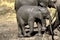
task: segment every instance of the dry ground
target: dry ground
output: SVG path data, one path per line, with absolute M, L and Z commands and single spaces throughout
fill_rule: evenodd
M 0 40 L 40 40 L 40 38 L 36 36 L 23 38 L 19 38 L 17 37 L 18 29 L 16 18 L 16 15 L 14 13 L 11 15 L 12 14 L 8 15 L 9 13 L 3 16 L 0 16 Z M 45 33 L 42 38 L 42 40 L 51 40 L 51 36 Z M 59 38 L 59 34 L 60 34 L 58 30 L 56 28 L 55 33 L 57 35 L 54 36 L 55 40 L 58 40 Z
M 16 15 L 14 9 L 14 0 L 8 0 L 10 1 L 6 0 L 0 0 L 0 40 L 40 40 L 40 37 L 34 36 L 30 37 L 20 38 L 17 37 L 18 29 L 16 18 Z M 60 33 L 56 28 L 54 32 L 55 32 L 55 37 L 54 35 L 55 40 L 60 40 L 59 37 L 60 39 Z M 51 35 L 49 35 L 45 33 L 42 38 L 42 40 L 51 40 Z M 53 11 L 52 10 L 52 12 L 53 12 Z M 53 13 L 53 15 L 54 15 L 54 14 Z M 35 25 L 36 27 L 36 24 Z

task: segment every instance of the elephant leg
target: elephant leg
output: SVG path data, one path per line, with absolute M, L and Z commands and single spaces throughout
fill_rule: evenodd
M 19 19 L 18 18 L 20 25 L 19 23 L 20 27 L 19 25 L 18 30 L 19 32 L 21 28 L 21 32 L 23 33 L 23 36 L 27 36 L 26 31 L 25 33 L 25 28 L 24 21 L 20 16 Z
M 33 32 L 34 22 L 34 18 L 32 17 L 30 17 L 28 21 L 28 25 L 30 26 L 30 33 L 29 31 L 28 35 L 29 37 L 32 32 Z
M 45 31 L 46 29 L 46 20 L 44 19 L 40 20 L 42 21 L 42 31 Z
M 18 30 L 18 37 L 23 37 L 23 34 L 21 25 L 18 18 L 17 18 Z
M 41 32 L 42 25 L 38 22 L 37 24 L 38 28 L 38 36 L 41 36 L 42 35 Z

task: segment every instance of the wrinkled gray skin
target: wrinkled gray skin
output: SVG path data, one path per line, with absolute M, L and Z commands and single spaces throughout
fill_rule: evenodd
M 19 11 L 18 9 L 16 16 L 17 14 L 17 19 L 19 27 L 18 25 L 19 36 L 21 37 L 24 36 L 28 36 L 26 35 L 30 36 L 30 35 L 33 31 L 34 22 L 37 22 L 38 28 L 39 33 L 38 31 L 39 37 L 41 34 L 41 27 L 42 29 L 43 30 L 47 29 L 45 27 L 46 25 L 44 24 L 46 24 L 44 19 L 46 18 L 50 18 L 48 19 L 51 20 L 49 11 L 46 9 L 48 8 L 36 6 L 21 6 L 23 7 L 19 8 Z M 25 31 L 25 26 L 28 25 L 30 26 L 30 31 L 27 35 Z M 42 26 L 41 26 L 40 21 L 41 19 Z M 22 34 L 23 32 L 23 36 Z M 51 24 L 51 21 L 50 22 Z

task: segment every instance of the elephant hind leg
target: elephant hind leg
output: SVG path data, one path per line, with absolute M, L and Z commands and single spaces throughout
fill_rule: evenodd
M 27 35 L 25 31 L 25 29 L 24 20 L 20 17 L 19 16 L 18 22 L 19 26 L 18 27 L 19 34 L 23 34 L 23 36 L 26 36 Z

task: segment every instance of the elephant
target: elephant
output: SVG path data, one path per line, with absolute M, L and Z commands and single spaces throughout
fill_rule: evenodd
M 17 12 L 19 8 L 25 5 L 28 6 L 26 5 L 30 6 L 28 5 L 33 6 L 37 6 L 46 7 L 50 7 L 55 6 L 52 4 L 56 2 L 56 0 L 53 1 L 55 2 L 51 2 L 54 0 L 15 0 L 15 8 L 16 12 Z M 49 31 L 49 28 L 51 29 L 53 27 L 48 27 L 47 27 L 46 31 L 48 29 Z M 18 18 L 17 19 L 18 21 Z M 53 24 L 52 23 L 52 25 L 53 25 Z
M 37 6 L 51 6 L 52 4 L 52 0 L 15 0 L 15 10 L 17 11 L 21 6 L 26 5 Z M 55 2 L 55 1 L 54 0 L 54 2 Z
M 15 0 L 15 10 L 17 11 L 21 6 L 26 5 L 37 6 L 38 2 L 37 4 L 37 0 Z
M 50 27 L 51 25 L 51 18 L 50 13 L 46 7 L 37 6 L 33 6 L 29 5 L 31 6 L 23 5 L 25 6 L 20 7 L 17 12 L 16 15 L 17 20 L 18 24 L 18 28 L 19 34 L 18 32 L 19 37 L 27 36 L 27 35 L 30 36 L 30 35 L 33 31 L 34 22 L 36 22 L 38 26 L 38 34 L 40 37 L 41 33 L 41 30 L 45 31 L 46 29 L 46 24 L 45 19 L 49 19 L 50 21 Z M 30 32 L 27 34 L 26 34 L 25 29 L 24 25 L 25 26 L 28 25 L 30 26 Z M 41 24 L 40 25 L 40 23 L 41 23 Z M 22 34 L 23 34 L 23 35 L 22 36 Z

